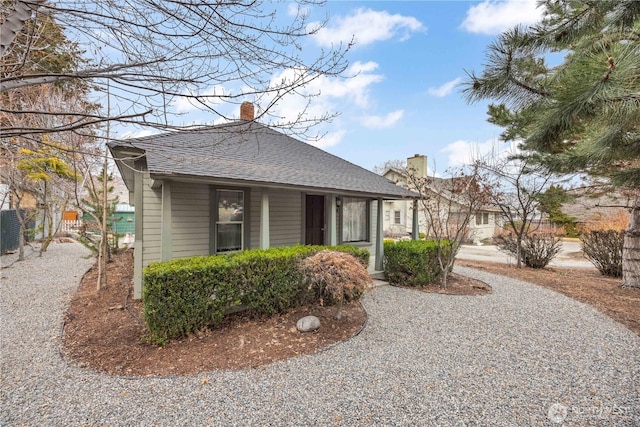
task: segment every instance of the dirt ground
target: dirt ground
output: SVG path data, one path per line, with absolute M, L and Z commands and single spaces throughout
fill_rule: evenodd
M 191 374 L 213 370 L 253 368 L 303 354 L 310 354 L 350 338 L 359 332 L 366 322 L 366 314 L 358 302 L 344 306 L 342 320 L 334 320 L 335 307 L 312 306 L 300 308 L 292 312 L 271 318 L 253 315 L 248 312 L 230 315 L 219 325 L 160 347 L 146 342 L 141 302 L 132 299 L 133 253 L 129 251 L 115 256 L 108 268 L 108 287 L 98 292 L 95 288 L 97 269 L 93 268 L 85 275 L 66 313 L 62 347 L 63 356 L 72 363 L 96 371 L 125 376 L 163 376 Z M 640 291 L 620 289 L 620 280 L 603 278 L 596 270 L 572 269 L 519 270 L 504 264 L 470 261 L 458 261 L 458 265 L 465 265 L 529 281 L 553 289 L 590 304 L 640 335 Z M 436 292 L 457 295 L 481 295 L 491 292 L 491 288 L 483 282 L 453 274 L 445 291 L 435 284 L 420 289 L 426 292 Z M 299 333 L 295 326 L 298 319 L 307 315 L 316 315 L 323 325 L 317 332 Z

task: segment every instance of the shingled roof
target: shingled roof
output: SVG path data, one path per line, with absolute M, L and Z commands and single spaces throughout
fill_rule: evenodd
M 395 185 L 390 180 L 340 158 L 254 121 L 240 120 L 229 124 L 214 126 L 201 130 L 174 132 L 109 143 L 114 158 L 119 159 L 126 157 L 125 152 L 141 150 L 146 160 L 148 171 L 157 178 L 170 177 L 182 177 L 239 181 L 243 185 L 261 184 L 354 193 L 375 197 L 395 199 L 417 196 L 408 190 Z

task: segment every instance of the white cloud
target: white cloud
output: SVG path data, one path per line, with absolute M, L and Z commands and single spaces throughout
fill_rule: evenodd
M 320 117 L 329 112 L 344 111 L 350 107 L 365 109 L 370 105 L 369 88 L 372 84 L 382 81 L 383 76 L 372 72 L 379 66 L 374 62 L 355 62 L 345 74 L 352 77 L 344 78 L 334 78 L 322 76 L 312 81 L 307 85 L 294 93 L 285 95 L 271 110 L 271 114 L 281 118 L 281 121 L 288 122 L 295 121 L 300 113 L 306 109 L 307 117 Z M 273 87 L 293 80 L 300 70 L 289 69 L 275 76 L 271 79 Z
M 325 149 L 336 145 L 340 143 L 347 131 L 342 129 L 337 131 L 325 134 L 322 138 L 317 141 L 311 143 L 311 145 L 315 146 L 321 149 Z
M 128 131 L 123 133 L 120 137 L 121 140 L 127 139 L 138 138 L 152 135 L 157 134 L 160 132 L 156 130 L 142 130 L 140 131 Z
M 466 18 L 461 25 L 461 28 L 472 33 L 495 35 L 500 33 L 519 24 L 528 25 L 536 23 L 542 16 L 543 8 L 537 8 L 536 0 L 504 0 L 500 1 L 492 0 L 484 0 L 483 2 L 468 9 Z
M 292 17 L 301 16 L 305 16 L 309 14 L 310 8 L 308 7 L 304 7 L 300 4 L 295 2 L 292 2 L 288 4 L 287 9 L 287 14 Z
M 503 156 L 512 151 L 516 147 L 517 143 L 508 144 L 496 139 L 491 139 L 482 143 L 459 140 L 449 144 L 440 150 L 441 152 L 448 153 L 448 163 L 447 167 L 456 167 L 470 164 L 474 161 L 488 156 L 495 157 Z
M 192 97 L 197 96 L 205 105 L 210 106 L 218 105 L 222 103 L 221 96 L 229 95 L 228 90 L 227 92 L 223 86 L 213 86 L 208 88 L 200 94 L 198 94 L 190 90 L 185 92 L 183 96 L 178 97 L 171 103 L 174 105 L 176 112 L 181 113 L 196 111 L 204 107 L 195 99 Z
M 448 82 L 447 82 L 442 85 L 438 87 L 433 87 L 428 89 L 428 94 L 438 97 L 444 97 L 450 94 L 456 86 L 462 82 L 462 78 L 457 78 L 453 80 Z
M 390 14 L 385 11 L 376 11 L 369 9 L 358 8 L 352 15 L 335 18 L 335 25 L 319 29 L 313 37 L 320 46 L 328 46 L 341 43 L 349 43 L 353 38 L 358 46 L 365 46 L 378 41 L 387 40 L 397 36 L 403 41 L 409 38 L 411 33 L 426 30 L 422 23 L 413 17 L 396 14 Z M 310 24 L 310 28 L 316 28 L 320 25 L 317 21 Z
M 384 116 L 370 115 L 372 116 L 366 116 L 362 118 L 361 122 L 364 127 L 376 129 L 380 129 L 392 127 L 394 125 L 402 118 L 404 114 L 404 110 L 398 110 L 389 113 Z

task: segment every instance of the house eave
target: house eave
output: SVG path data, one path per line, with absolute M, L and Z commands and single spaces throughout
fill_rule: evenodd
M 134 171 L 137 170 L 135 163 L 139 159 L 144 158 L 145 151 L 134 147 L 124 147 L 111 144 L 107 144 L 109 149 L 127 189 L 131 192 L 133 192 L 134 184 Z
M 156 182 L 167 180 L 194 183 L 203 183 L 213 185 L 236 187 L 269 188 L 281 189 L 295 191 L 299 191 L 312 194 L 339 194 L 345 196 L 373 198 L 373 199 L 396 200 L 410 199 L 419 195 L 409 192 L 404 196 L 399 194 L 371 192 L 325 187 L 318 187 L 272 182 L 268 182 L 225 178 L 221 177 L 212 177 L 165 173 L 150 173 L 150 178 Z

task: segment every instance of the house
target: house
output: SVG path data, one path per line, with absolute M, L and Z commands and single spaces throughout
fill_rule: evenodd
M 634 197 L 638 197 L 633 191 L 615 190 L 606 191 L 601 189 L 580 187 L 567 190 L 567 194 L 571 197 L 571 201 L 561 204 L 561 212 L 571 217 L 580 228 L 587 227 L 620 228 L 624 228 L 628 225 L 630 217 L 630 208 L 634 203 Z
M 142 269 L 151 262 L 191 256 L 216 254 L 253 248 L 264 248 L 302 244 L 332 245 L 351 244 L 367 249 L 371 255 L 371 266 L 376 270 L 382 270 L 382 207 L 385 199 L 400 199 L 416 196 L 411 191 L 395 185 L 387 179 L 259 123 L 254 120 L 252 103 L 242 103 L 240 120 L 199 130 L 174 132 L 110 143 L 109 147 L 130 194 L 130 203 L 135 206 L 134 297 L 141 298 Z
M 383 209 L 384 221 L 384 235 L 393 238 L 399 238 L 413 234 L 415 212 L 413 208 L 413 201 L 404 199 L 405 200 L 385 200 Z M 469 225 L 469 241 L 478 242 L 492 238 L 501 227 L 501 214 L 498 208 L 487 206 L 474 213 Z M 389 168 L 383 173 L 384 177 L 404 188 L 411 188 L 407 173 L 409 169 L 417 178 L 427 178 L 427 156 L 418 154 L 407 159 L 407 169 Z M 448 179 L 432 177 L 429 184 L 434 194 L 445 199 L 446 204 L 451 203 L 455 209 L 457 196 L 451 193 Z M 419 211 L 417 216 L 419 223 L 417 228 L 419 232 L 429 237 L 430 223 L 425 212 Z

